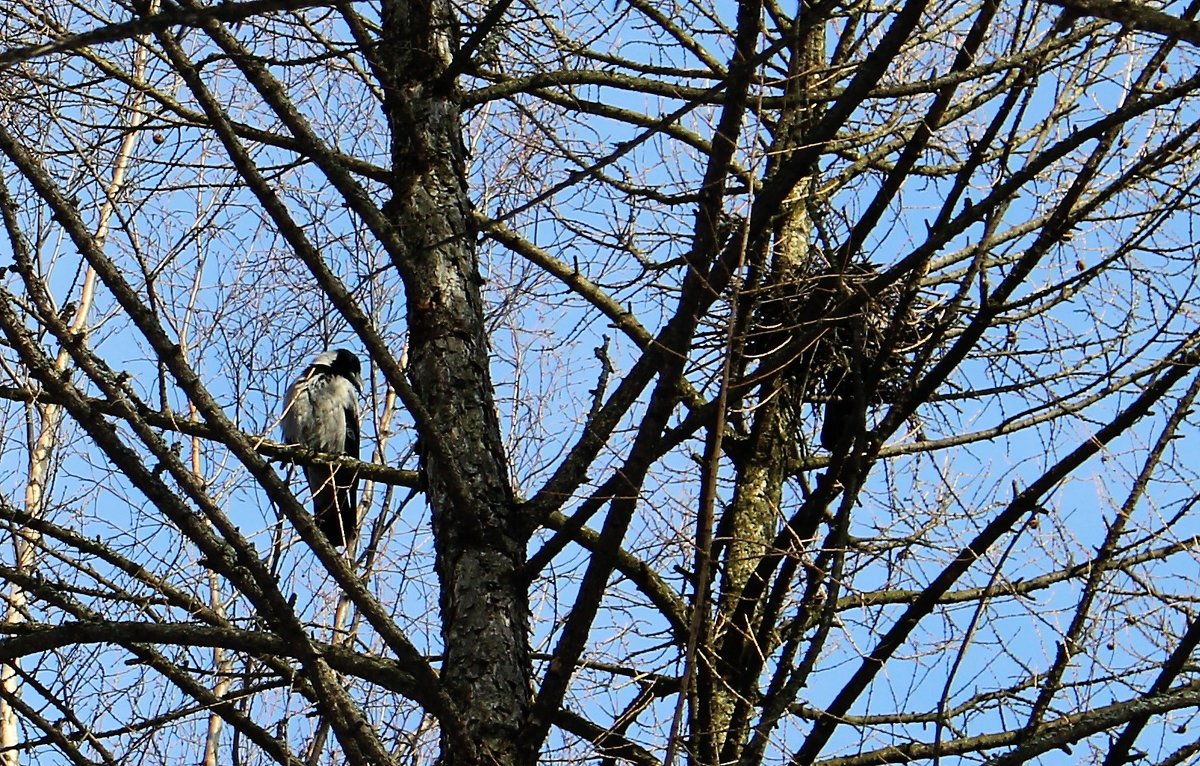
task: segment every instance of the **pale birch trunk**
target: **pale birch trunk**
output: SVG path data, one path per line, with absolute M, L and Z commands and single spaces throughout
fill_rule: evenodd
M 24 496 L 26 513 L 41 518 L 45 511 L 45 491 L 51 472 L 63 417 L 62 407 L 54 404 L 34 404 L 38 417 L 38 432 L 30 450 L 29 473 Z M 126 97 L 127 131 L 117 152 L 94 236 L 98 247 L 102 246 L 107 236 L 118 198 L 124 186 L 126 174 L 140 134 L 136 128 L 146 120 L 141 110 L 145 97 L 141 91 L 133 90 Z M 22 690 L 16 661 L 0 664 L 0 766 L 16 766 L 19 762 L 20 727 L 16 712 L 8 700 L 19 696 Z M 72 334 L 86 336 L 89 313 L 94 299 L 96 279 L 95 271 L 89 266 L 85 272 L 70 325 Z M 36 567 L 39 536 L 34 530 L 26 528 L 14 535 L 14 563 L 20 572 L 30 572 Z M 18 585 L 12 584 L 6 599 L 3 620 L 5 626 L 24 622 L 28 594 Z M 139 47 L 132 63 L 133 76 L 140 79 L 146 70 L 146 48 Z M 55 370 L 65 375 L 70 358 L 65 348 L 56 357 Z M 152 8 L 157 9 L 157 0 L 152 0 Z

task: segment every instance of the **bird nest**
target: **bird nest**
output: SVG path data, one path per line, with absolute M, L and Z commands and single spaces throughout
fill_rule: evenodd
M 874 264 L 857 263 L 842 270 L 835 267 L 797 269 L 762 290 L 756 306 L 746 348 L 749 354 L 760 361 L 760 371 L 779 381 L 776 394 L 784 399 L 783 404 L 797 415 L 802 404 L 826 401 L 826 431 L 835 414 L 842 417 L 853 401 L 862 396 L 869 406 L 895 401 L 910 384 L 914 358 L 928 343 L 943 319 L 944 307 L 934 297 L 920 292 L 906 298 L 904 285 L 890 284 L 872 292 L 868 283 L 879 274 Z M 823 431 L 822 442 L 831 448 Z

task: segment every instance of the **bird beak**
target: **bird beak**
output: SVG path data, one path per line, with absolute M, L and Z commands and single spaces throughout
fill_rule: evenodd
M 361 396 L 363 392 L 363 384 L 361 379 L 359 375 L 355 374 L 349 378 L 351 382 L 354 386 Z

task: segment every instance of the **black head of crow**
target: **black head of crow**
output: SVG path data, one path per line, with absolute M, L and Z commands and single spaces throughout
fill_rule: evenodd
M 357 459 L 360 454 L 360 435 L 358 402 L 362 389 L 360 361 L 351 351 L 339 349 L 321 353 L 288 390 L 282 424 L 284 442 L 323 452 L 348 455 Z M 333 545 L 340 546 L 353 539 L 357 531 L 357 474 L 350 468 L 315 464 L 306 466 L 304 470 L 312 495 L 316 523 Z

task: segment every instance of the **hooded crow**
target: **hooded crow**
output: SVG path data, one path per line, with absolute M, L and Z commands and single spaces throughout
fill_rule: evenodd
M 362 389 L 360 361 L 351 351 L 339 349 L 321 353 L 287 391 L 282 426 L 284 442 L 323 452 L 348 455 L 357 459 L 360 454 L 360 435 L 358 402 Z M 340 546 L 354 538 L 357 532 L 357 475 L 352 469 L 321 464 L 305 465 L 304 470 L 312 495 L 316 523 L 333 546 Z

